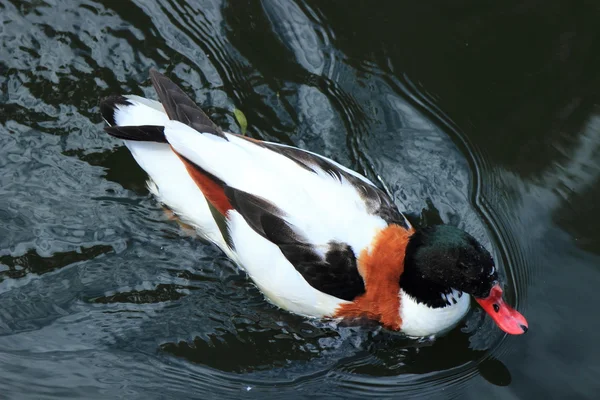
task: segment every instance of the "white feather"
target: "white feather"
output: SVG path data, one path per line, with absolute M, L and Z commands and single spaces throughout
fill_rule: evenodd
M 114 113 L 114 118 L 117 126 L 156 125 L 162 126 L 170 120 L 159 102 L 154 101 L 137 96 L 130 95 L 125 97 L 131 105 L 127 105 L 117 104 Z
M 134 103 L 138 103 L 152 108 L 156 110 L 161 112 L 166 115 L 163 105 L 160 102 L 142 97 L 135 95 L 127 95 L 123 97 L 126 97 L 130 102 Z
M 400 314 L 402 321 L 402 332 L 409 336 L 420 337 L 443 333 L 456 325 L 465 316 L 469 309 L 470 305 L 470 296 L 464 292 L 459 298 L 459 292 L 453 291 L 452 295 L 443 296 L 445 299 L 451 296 L 458 300 L 455 305 L 451 300 L 451 305 L 440 308 L 433 308 L 418 302 L 411 296 L 402 290 L 400 292 L 401 299 Z

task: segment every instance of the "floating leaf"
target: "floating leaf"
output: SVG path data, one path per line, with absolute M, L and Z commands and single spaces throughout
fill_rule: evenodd
M 245 135 L 247 127 L 247 120 L 244 114 L 241 110 L 236 108 L 235 110 L 234 108 L 234 115 L 237 121 L 240 126 L 242 135 Z

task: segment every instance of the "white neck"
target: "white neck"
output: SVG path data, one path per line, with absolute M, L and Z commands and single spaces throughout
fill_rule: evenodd
M 402 320 L 402 324 L 401 331 L 409 336 L 418 337 L 424 337 L 442 333 L 452 328 L 465 316 L 469 309 L 470 305 L 470 296 L 464 292 L 459 298 L 460 292 L 453 290 L 453 293 L 447 296 L 451 304 L 445 307 L 432 308 L 422 303 L 418 303 L 415 298 L 409 295 L 401 288 L 400 295 L 400 316 Z M 452 298 L 456 299 L 456 303 L 452 302 Z

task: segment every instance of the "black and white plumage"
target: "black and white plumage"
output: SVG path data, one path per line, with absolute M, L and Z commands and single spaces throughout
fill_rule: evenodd
M 122 139 L 139 165 L 149 174 L 149 189 L 184 222 L 193 226 L 201 236 L 213 242 L 243 269 L 271 302 L 291 312 L 312 317 L 352 318 L 364 316 L 375 319 L 388 328 L 400 330 L 411 336 L 426 336 L 446 330 L 456 324 L 469 310 L 469 297 L 451 288 L 444 289 L 457 294 L 441 307 L 431 307 L 408 294 L 401 288 L 400 279 L 404 269 L 404 257 L 413 229 L 388 196 L 367 178 L 323 156 L 294 147 L 251 139 L 222 131 L 178 86 L 153 69 L 151 79 L 161 102 L 134 96 L 110 96 L 100 103 L 101 112 L 109 126 L 105 130 L 113 136 Z

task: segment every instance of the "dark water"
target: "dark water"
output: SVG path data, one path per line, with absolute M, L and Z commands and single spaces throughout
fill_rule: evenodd
M 599 300 L 600 266 L 600 6 L 594 1 L 385 1 L 193 1 L 0 0 L 0 397 L 13 399 L 42 398 L 295 398 L 313 396 L 332 398 L 596 398 L 600 392 Z M 116 92 L 154 95 L 146 74 L 153 65 L 174 79 L 225 129 L 240 132 L 234 109 L 246 114 L 249 136 L 292 144 L 327 155 L 380 182 L 417 225 L 442 221 L 463 227 L 492 248 L 506 276 L 508 297 L 529 319 L 530 331 L 523 337 L 504 337 L 476 308 L 463 325 L 433 343 L 414 343 L 387 332 L 311 322 L 270 306 L 242 273 L 214 248 L 191 236 L 167 216 L 145 188 L 145 177 L 120 142 L 103 134 L 97 99 Z

